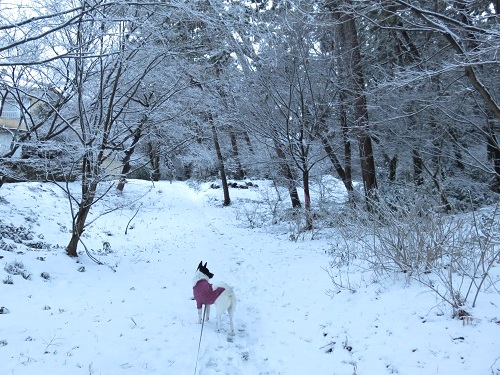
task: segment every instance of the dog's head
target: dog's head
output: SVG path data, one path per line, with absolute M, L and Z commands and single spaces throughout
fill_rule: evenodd
M 210 279 L 215 275 L 208 270 L 207 266 L 207 262 L 203 265 L 201 261 L 200 262 L 198 266 L 197 271 L 199 271 Z

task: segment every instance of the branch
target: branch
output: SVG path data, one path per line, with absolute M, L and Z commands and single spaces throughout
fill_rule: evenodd
M 467 51 L 460 44 L 460 37 L 450 30 L 444 22 L 448 22 L 457 25 L 466 30 L 472 30 L 478 32 L 484 32 L 484 29 L 477 28 L 452 19 L 439 13 L 427 10 L 410 4 L 404 1 L 396 1 L 399 3 L 409 8 L 418 16 L 424 20 L 433 27 L 433 30 L 442 34 L 455 50 L 460 55 L 465 59 L 465 64 L 463 66 L 467 77 L 472 85 L 481 96 L 488 108 L 496 118 L 500 118 L 500 106 L 485 86 L 480 80 L 477 75 L 473 64 L 471 64 Z M 496 32 L 491 34 L 497 34 L 500 38 L 500 33 Z

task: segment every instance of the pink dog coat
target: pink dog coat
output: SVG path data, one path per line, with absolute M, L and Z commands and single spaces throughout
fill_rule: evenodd
M 197 303 L 197 308 L 201 309 L 203 304 L 208 305 L 213 304 L 217 298 L 221 295 L 225 288 L 219 287 L 213 291 L 213 286 L 205 279 L 200 279 L 193 288 L 194 297 Z

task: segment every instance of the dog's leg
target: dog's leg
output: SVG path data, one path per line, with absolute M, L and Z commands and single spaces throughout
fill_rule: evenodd
M 228 312 L 230 323 L 230 330 L 229 335 L 233 336 L 235 335 L 233 321 L 234 309 L 234 305 L 232 305 L 228 308 Z
M 218 308 L 216 316 L 216 321 L 217 325 L 216 330 L 218 332 L 220 332 L 221 326 L 221 315 L 222 315 L 220 311 L 219 310 Z
M 233 318 L 232 314 L 229 315 L 230 323 L 230 330 L 229 335 L 233 336 L 235 335 L 233 322 Z
M 201 324 L 202 322 L 202 309 L 200 309 L 202 308 L 198 309 L 198 324 Z
M 233 318 L 236 306 L 236 297 L 233 290 L 231 288 L 230 298 L 230 302 L 229 306 L 227 310 L 228 312 L 230 323 L 230 330 L 229 335 L 234 336 L 235 334 L 233 320 Z
M 218 299 L 217 299 L 215 304 L 216 310 L 216 332 L 220 332 L 221 326 L 221 317 L 223 310 L 223 306 L 222 308 L 223 301 Z
M 206 307 L 206 319 L 204 320 L 209 321 L 210 307 L 210 305 L 209 304 L 205 305 Z

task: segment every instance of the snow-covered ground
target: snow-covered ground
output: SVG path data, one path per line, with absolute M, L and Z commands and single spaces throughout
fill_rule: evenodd
M 185 183 L 130 181 L 122 194 L 113 193 L 95 207 L 89 220 L 97 218 L 84 233 L 84 241 L 89 251 L 105 265 L 97 265 L 83 251 L 78 260 L 67 257 L 64 249 L 70 238 L 70 220 L 69 205 L 62 191 L 52 184 L 29 183 L 7 184 L 0 188 L 0 227 L 15 226 L 23 239 L 33 233 L 30 248 L 5 237 L 0 242 L 0 313 L 0 375 L 91 374 L 175 374 L 208 374 L 249 375 L 266 374 L 373 375 L 386 374 L 419 375 L 423 374 L 476 375 L 500 374 L 500 297 L 494 288 L 480 297 L 471 325 L 452 318 L 450 309 L 422 285 L 397 279 L 374 283 L 369 276 L 350 275 L 360 287 L 356 293 L 335 290 L 327 270 L 331 259 L 328 254 L 335 240 L 326 230 L 311 240 L 290 241 L 288 233 L 278 226 L 250 229 L 242 214 L 242 204 L 263 198 L 258 188 L 231 190 L 232 206 L 223 208 L 220 203 L 222 192 L 203 185 L 196 189 Z M 238 300 L 235 317 L 236 337 L 228 341 L 228 321 L 225 315 L 222 332 L 217 334 L 213 320 L 205 323 L 201 340 L 195 303 L 192 299 L 192 277 L 200 260 L 207 261 L 215 281 L 222 280 L 234 287 Z M 99 213 L 116 206 L 122 207 L 98 219 Z

